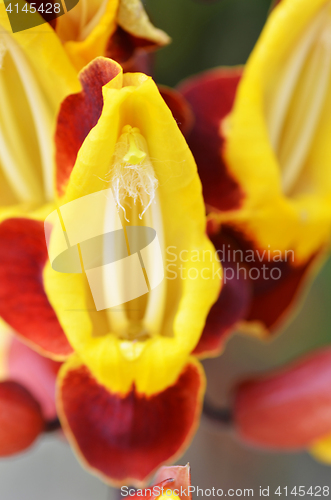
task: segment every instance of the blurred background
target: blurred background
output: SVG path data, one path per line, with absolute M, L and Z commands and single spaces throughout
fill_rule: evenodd
M 155 25 L 167 31 L 173 40 L 173 44 L 156 54 L 156 82 L 172 86 L 188 76 L 219 65 L 236 65 L 245 63 L 259 35 L 267 16 L 271 4 L 270 0 L 145 0 L 146 7 Z M 316 462 L 307 453 L 287 454 L 272 453 L 248 448 L 238 442 L 231 431 L 211 423 L 204 417 L 191 446 L 179 463 L 190 462 L 192 469 L 192 483 L 202 488 L 253 488 L 257 497 L 259 487 L 270 487 L 270 498 L 281 498 L 274 493 L 278 486 L 288 486 L 289 491 L 295 486 L 331 486 L 331 468 Z M 277 337 L 266 343 L 236 334 L 230 339 L 222 357 L 204 361 L 208 382 L 207 398 L 217 406 L 226 406 L 231 398 L 231 388 L 235 380 L 244 376 L 279 366 L 315 348 L 331 343 L 331 260 L 329 260 L 317 276 L 294 321 Z M 84 471 L 64 440 L 55 435 L 42 438 L 34 448 L 27 453 L 9 460 L 0 460 L 0 500 L 118 500 L 119 493 Z

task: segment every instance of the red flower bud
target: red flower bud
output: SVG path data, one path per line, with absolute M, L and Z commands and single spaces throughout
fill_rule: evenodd
M 44 422 L 39 404 L 36 401 L 25 388 L 15 382 L 5 381 L 0 384 L 0 457 L 12 455 L 29 447 L 44 429 Z
M 238 433 L 243 440 L 256 445 L 277 449 L 287 450 L 304 448 L 321 438 L 331 434 L 331 348 L 319 350 L 284 369 L 275 373 L 253 380 L 243 382 L 236 390 L 234 410 L 235 423 Z

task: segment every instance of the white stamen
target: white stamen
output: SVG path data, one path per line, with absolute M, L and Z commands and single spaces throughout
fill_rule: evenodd
M 117 207 L 122 209 L 127 221 L 126 212 L 124 205 L 128 202 L 127 198 L 132 199 L 135 205 L 138 201 L 143 208 L 142 212 L 139 215 L 140 220 L 150 206 L 154 199 L 158 185 L 158 181 L 155 176 L 154 169 L 149 156 L 146 142 L 137 129 L 133 129 L 124 127 L 123 132 L 116 145 L 114 154 L 112 167 L 109 174 L 113 192 Z

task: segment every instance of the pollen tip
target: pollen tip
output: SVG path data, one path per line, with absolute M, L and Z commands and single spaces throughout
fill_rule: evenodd
M 129 145 L 129 149 L 127 153 L 123 158 L 124 162 L 128 163 L 132 165 L 136 165 L 140 163 L 146 158 L 147 154 L 138 147 L 134 138 L 134 131 L 139 129 L 132 129 L 132 127 L 128 133 Z
M 134 165 L 138 165 L 137 164 L 142 162 L 146 157 L 146 153 L 137 149 L 137 151 L 135 151 L 129 150 L 129 151 L 123 158 L 123 160 L 127 163 Z

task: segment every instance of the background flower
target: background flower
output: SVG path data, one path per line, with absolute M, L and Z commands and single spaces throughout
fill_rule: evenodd
M 150 21 L 141 0 L 81 0 L 68 14 L 57 19 L 55 25 L 55 29 L 67 52 L 77 70 L 81 69 L 93 59 L 99 56 L 107 56 L 119 62 L 128 69 L 129 65 L 133 67 L 148 64 L 144 60 L 145 53 L 168 44 L 171 40 L 166 33 L 154 27 Z
M 0 176 L 0 218 L 5 217 L 10 207 L 21 205 L 21 209 L 34 209 L 54 199 L 54 155 L 53 136 L 55 129 L 56 117 L 62 100 L 71 92 L 78 91 L 80 87 L 76 73 L 52 28 L 47 24 L 32 29 L 27 32 L 12 34 L 4 3 L 0 3 L 0 41 L 1 53 L 0 76 L 1 96 L 0 119 L 1 129 Z
M 61 365 L 40 355 L 18 340 L 16 336 L 2 321 L 0 326 L 1 342 L 0 369 L 0 410 L 1 420 L 0 443 L 0 456 L 10 456 L 23 451 L 34 443 L 37 438 L 44 432 L 55 430 L 60 427 L 55 406 L 55 382 L 57 373 Z
M 329 461 L 330 453 L 329 449 L 331 429 L 330 409 L 331 403 L 329 396 L 330 349 L 321 349 L 273 374 L 269 374 L 254 380 L 243 381 L 235 390 L 234 411 L 234 417 L 236 429 L 241 438 L 253 445 L 274 449 L 294 451 L 303 448 L 311 447 L 316 457 Z

